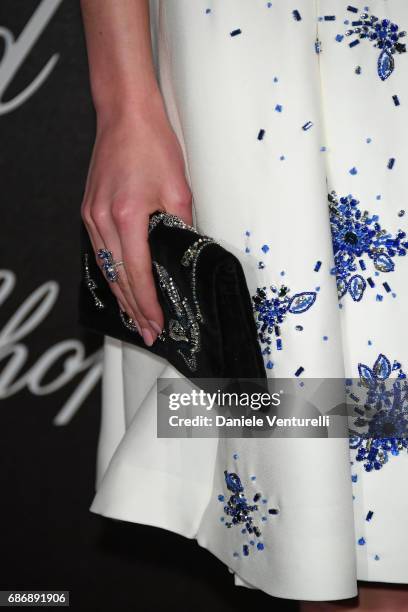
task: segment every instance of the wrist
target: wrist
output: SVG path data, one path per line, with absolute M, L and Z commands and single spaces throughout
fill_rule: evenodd
M 147 121 L 153 118 L 157 121 L 167 118 L 164 102 L 158 86 L 155 84 L 150 88 L 146 88 L 135 90 L 116 89 L 109 97 L 94 97 L 94 104 L 96 112 L 97 122 L 98 129 L 102 129 L 106 126 L 118 122 Z

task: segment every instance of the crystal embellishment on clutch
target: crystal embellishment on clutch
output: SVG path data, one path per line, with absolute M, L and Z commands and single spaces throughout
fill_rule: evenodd
M 168 337 L 181 344 L 177 351 L 182 357 L 191 371 L 197 370 L 197 356 L 201 347 L 201 343 L 199 323 L 194 311 L 187 298 L 182 296 L 177 286 L 165 267 L 155 261 L 153 261 L 159 280 L 159 285 L 172 313 L 172 317 L 168 324 Z
M 100 310 L 104 308 L 105 306 L 96 293 L 97 286 L 96 282 L 92 279 L 90 275 L 89 264 L 89 254 L 84 252 L 84 274 L 85 282 L 94 300 L 95 306 Z
M 157 212 L 150 217 L 148 229 L 148 234 L 161 222 L 168 227 L 176 227 L 180 229 L 186 229 L 193 232 L 198 234 L 198 231 L 194 227 L 187 224 L 179 217 L 175 215 L 165 212 Z
M 205 323 L 200 307 L 197 291 L 197 265 L 199 256 L 203 249 L 210 244 L 216 244 L 215 240 L 207 236 L 201 236 L 183 254 L 180 264 L 189 270 L 189 279 L 193 303 L 191 304 L 188 298 L 182 295 L 180 290 L 166 268 L 160 262 L 152 261 L 158 277 L 160 289 L 167 302 L 172 313 L 172 317 L 168 324 L 168 338 L 181 344 L 177 350 L 191 371 L 195 371 L 197 367 L 197 358 L 201 348 L 201 341 L 200 324 Z M 192 231 L 198 234 L 197 230 L 178 217 L 164 212 L 160 212 L 152 216 L 149 225 L 149 233 L 161 222 L 170 227 L 175 227 Z
M 202 250 L 208 245 L 215 242 L 214 240 L 208 237 L 199 238 L 199 239 L 185 251 L 181 261 L 182 265 L 186 267 L 191 267 L 190 280 L 191 278 L 191 288 L 193 296 L 194 306 L 195 307 L 197 320 L 203 324 L 204 321 L 199 304 L 196 285 L 197 284 L 196 273 L 196 269 L 198 258 Z

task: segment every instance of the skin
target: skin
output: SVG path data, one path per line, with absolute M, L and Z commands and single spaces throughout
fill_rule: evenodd
M 156 294 L 147 239 L 148 218 L 156 209 L 179 215 L 187 224 L 192 224 L 192 196 L 185 174 L 184 159 L 180 145 L 167 117 L 164 104 L 155 75 L 151 49 L 148 0 L 81 0 L 81 5 L 88 53 L 91 87 L 97 120 L 97 130 L 81 210 L 81 214 L 95 250 L 105 247 L 112 251 L 115 261 L 124 261 L 124 265 L 118 268 L 119 280 L 110 286 L 120 305 L 134 320 L 147 345 L 152 345 L 163 327 L 164 319 Z M 362 611 L 403 612 L 408 610 L 407 590 L 403 587 L 365 584 L 359 587 L 359 598 L 337 602 L 300 602 L 301 612 Z
M 118 268 L 118 282 L 109 284 L 122 309 L 132 317 L 147 346 L 153 345 L 164 324 L 163 314 L 157 299 L 147 238 L 149 215 L 159 209 L 179 216 L 187 223 L 192 224 L 192 197 L 185 175 L 184 159 L 180 145 L 168 119 L 155 75 L 151 47 L 148 2 L 144 0 L 82 0 L 81 5 L 88 52 L 91 87 L 97 121 L 96 136 L 81 208 L 81 215 L 91 239 L 95 253 L 104 246 L 111 251 L 115 261 L 123 261 L 124 265 Z

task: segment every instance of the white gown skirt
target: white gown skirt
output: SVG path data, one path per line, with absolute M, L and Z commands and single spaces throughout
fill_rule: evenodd
M 365 17 L 363 2 L 297 0 L 293 7 L 284 0 L 175 0 L 171 2 L 151 0 L 152 36 L 159 81 L 171 122 L 184 149 L 187 177 L 193 193 L 194 217 L 198 230 L 212 236 L 241 259 L 251 296 L 260 288 L 287 286 L 292 296 L 303 291 L 315 297 L 303 312 L 285 312 L 280 323 L 281 337 L 260 338 L 268 376 L 305 379 L 331 377 L 402 378 L 408 370 L 407 282 L 408 266 L 405 247 L 408 152 L 408 53 L 404 53 L 404 30 L 408 28 L 408 5 L 405 0 L 373 0 Z M 364 447 L 350 448 L 349 439 L 159 439 L 156 435 L 156 378 L 179 376 L 165 361 L 129 344 L 105 338 L 102 420 L 98 452 L 96 493 L 90 511 L 109 517 L 164 528 L 194 539 L 217 557 L 235 574 L 236 584 L 255 587 L 277 597 L 308 600 L 334 600 L 355 596 L 358 580 L 408 583 L 408 459 L 406 446 L 400 439 L 365 454 Z M 249 497 L 261 492 L 259 519 L 262 530 L 261 546 L 257 546 L 238 526 L 226 529 L 222 499 L 229 496 L 223 471 L 237 473 Z

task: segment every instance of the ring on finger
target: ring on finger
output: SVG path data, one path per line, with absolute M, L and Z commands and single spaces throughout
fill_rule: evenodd
M 102 266 L 101 266 L 107 280 L 111 282 L 117 282 L 118 278 L 118 274 L 117 269 L 119 266 L 124 265 L 124 261 L 115 261 L 111 251 L 105 248 L 102 248 L 97 251 L 98 258 L 103 260 Z

